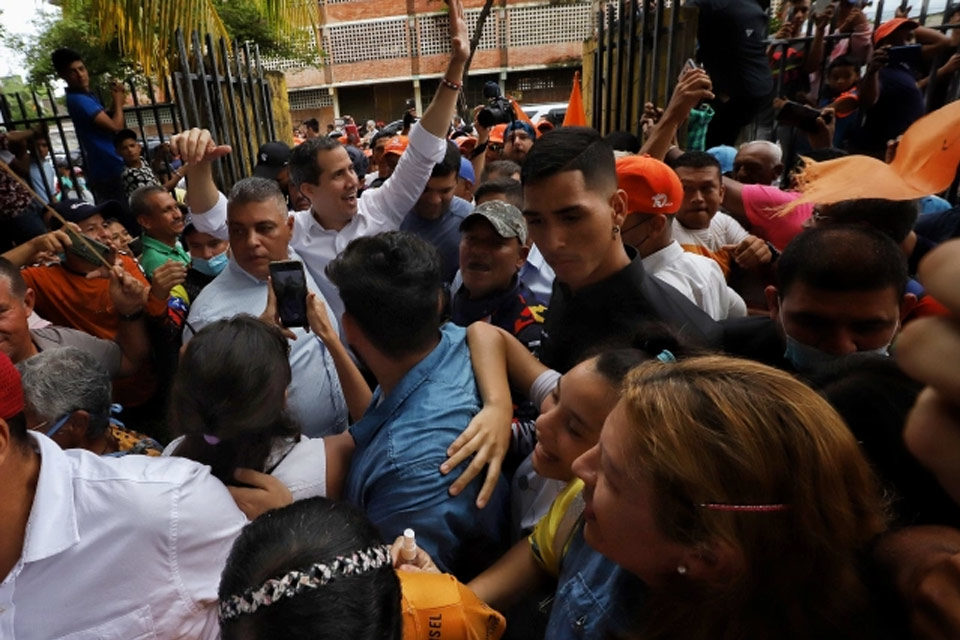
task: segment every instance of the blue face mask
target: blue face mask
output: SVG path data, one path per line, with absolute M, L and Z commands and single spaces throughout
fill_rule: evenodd
M 798 372 L 810 372 L 828 363 L 832 363 L 853 358 L 864 358 L 874 356 L 885 357 L 889 355 L 889 344 L 876 349 L 865 351 L 859 351 L 851 354 L 841 355 L 831 354 L 800 342 L 786 334 L 786 346 L 784 357 L 795 366 Z
M 191 266 L 198 271 L 208 276 L 215 277 L 221 273 L 228 263 L 227 250 L 208 259 L 198 258 L 193 258 Z

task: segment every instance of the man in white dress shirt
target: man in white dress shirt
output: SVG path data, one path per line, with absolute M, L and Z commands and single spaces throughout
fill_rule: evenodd
M 745 316 L 747 311 L 745 301 L 727 285 L 721 269 L 714 260 L 685 251 L 672 237 L 672 221 L 683 200 L 683 187 L 676 173 L 665 164 L 649 156 L 627 156 L 617 159 L 618 186 L 626 192 L 629 214 L 624 223 L 621 235 L 625 243 L 637 249 L 647 272 L 675 288 L 715 320 Z
M 185 459 L 130 456 L 121 459 L 103 458 L 83 449 L 64 450 L 44 435 L 26 430 L 19 375 L 5 354 L 0 357 L 0 638 L 12 640 L 184 638 L 214 639 L 219 636 L 217 616 L 217 586 L 229 549 L 246 520 L 224 485 L 210 474 L 209 468 Z
M 345 148 L 334 139 L 316 138 L 305 142 L 295 149 L 290 161 L 291 182 L 311 201 L 311 209 L 291 213 L 294 222 L 291 246 L 300 257 L 338 319 L 342 316 L 343 306 L 336 288 L 329 281 L 324 272 L 326 265 L 354 239 L 396 229 L 421 196 L 436 164 L 444 159 L 448 128 L 456 106 L 464 65 L 469 54 L 469 38 L 460 0 L 449 2 L 450 30 L 452 55 L 436 94 L 419 122 L 411 128 L 407 146 L 393 174 L 380 188 L 365 191 L 361 199 L 357 193 L 359 182 Z M 193 222 L 197 229 L 217 237 L 225 237 L 226 199 L 216 190 L 208 160 L 228 152 L 230 147 L 217 147 L 205 130 L 194 129 L 174 137 L 172 145 L 189 164 L 187 203 L 194 215 Z

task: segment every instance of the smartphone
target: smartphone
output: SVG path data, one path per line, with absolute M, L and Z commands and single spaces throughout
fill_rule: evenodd
M 303 263 L 299 261 L 276 261 L 269 264 L 272 285 L 277 301 L 277 307 L 281 322 L 286 327 L 308 327 L 306 304 L 307 288 Z
M 817 128 L 816 120 L 821 114 L 820 110 L 792 101 L 788 101 L 780 110 L 776 116 L 777 121 L 781 124 L 788 126 L 793 126 L 805 132 L 815 132 Z
M 692 58 L 688 58 L 683 66 L 687 69 L 696 69 L 701 67 L 692 59 Z
M 101 266 L 105 260 L 109 262 L 108 258 L 113 250 L 109 247 L 97 241 L 84 236 L 81 240 L 81 235 L 68 226 L 64 226 L 63 229 L 70 239 L 72 244 L 68 249 L 69 252 L 86 261 L 94 265 Z
M 891 47 L 888 51 L 888 65 L 894 65 L 904 63 L 910 66 L 919 67 L 922 62 L 921 54 L 922 48 L 922 44 L 910 44 L 912 45 L 896 46 Z

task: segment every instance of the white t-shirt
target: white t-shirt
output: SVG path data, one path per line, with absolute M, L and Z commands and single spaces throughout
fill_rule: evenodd
M 736 245 L 750 235 L 733 217 L 718 211 L 711 220 L 710 225 L 704 229 L 689 229 L 685 227 L 675 218 L 673 222 L 673 238 L 681 245 L 693 245 L 702 247 L 712 252 L 717 252 L 725 245 Z
M 314 497 L 326 495 L 326 461 L 324 440 L 320 438 L 310 438 L 302 435 L 299 441 L 295 442 L 290 438 L 278 439 L 274 441 L 272 449 L 261 471 L 267 472 L 281 482 L 290 490 L 294 501 Z M 163 456 L 171 456 L 184 437 L 180 436 L 172 441 L 163 451 Z

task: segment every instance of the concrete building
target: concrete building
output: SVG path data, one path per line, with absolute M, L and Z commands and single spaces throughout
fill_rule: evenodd
M 320 0 L 324 19 L 322 37 L 325 65 L 311 69 L 289 60 L 266 60 L 265 67 L 285 71 L 294 126 L 311 116 L 318 119 L 322 128 L 344 114 L 352 115 L 359 124 L 368 119 L 390 121 L 401 117 L 406 100 L 413 99 L 420 113 L 433 96 L 448 59 L 448 17 L 442 0 Z M 590 0 L 556 2 L 496 0 L 486 21 L 470 71 L 466 97 L 469 105 L 480 104 L 483 83 L 495 79 L 503 90 L 525 103 L 567 101 L 575 69 L 581 66 L 582 41 L 591 34 L 594 18 Z M 467 23 L 471 35 L 483 5 L 483 0 L 465 0 Z

